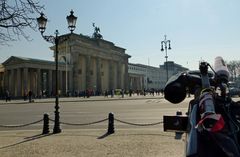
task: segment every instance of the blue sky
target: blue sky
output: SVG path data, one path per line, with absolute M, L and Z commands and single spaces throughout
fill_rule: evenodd
M 240 0 L 70 0 L 66 1 L 52 0 L 41 0 L 41 4 L 45 5 L 44 12 L 49 20 L 45 34 L 53 34 L 57 28 L 61 34 L 68 33 L 66 18 L 72 8 L 75 14 L 78 18 L 76 29 L 74 33 L 92 36 L 93 30 L 92 23 L 94 22 L 100 29 L 104 39 L 112 42 L 116 45 L 126 49 L 126 53 L 132 56 L 128 62 L 133 63 L 149 64 L 152 66 L 157 66 L 164 63 L 165 59 L 165 52 L 161 52 L 161 42 L 166 34 L 168 40 L 171 40 L 171 44 L 172 50 L 168 51 L 168 59 L 191 69 L 197 69 L 200 60 L 204 60 L 213 63 L 215 56 L 222 56 L 226 61 L 235 60 L 240 60 L 240 22 L 239 18 L 240 12 L 239 8 L 240 4 Z M 0 46 L 0 62 L 2 62 L 12 55 L 50 60 L 53 60 L 53 53 L 49 50 L 50 44 L 43 40 L 39 32 L 27 30 L 33 40 L 28 42 L 23 39 L 20 41 L 10 43 L 11 46 Z

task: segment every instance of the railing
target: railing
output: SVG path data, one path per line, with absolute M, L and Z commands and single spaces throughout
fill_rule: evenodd
M 136 126 L 143 127 L 158 125 L 163 123 L 163 121 L 152 123 L 141 123 L 143 124 L 138 123 L 134 123 L 125 121 L 115 118 L 113 113 L 109 113 L 108 118 L 107 118 L 100 120 L 92 122 L 82 123 L 71 123 L 60 121 L 60 124 L 66 125 L 79 126 L 83 126 L 92 125 L 100 123 L 107 121 L 108 121 L 108 134 L 111 134 L 115 132 L 114 125 L 114 120 L 116 121 L 124 124 Z M 49 118 L 48 114 L 44 114 L 43 119 L 40 119 L 40 120 L 25 124 L 17 125 L 1 125 L 0 123 L 0 128 L 2 127 L 9 128 L 24 127 L 32 125 L 39 123 L 43 121 L 43 129 L 42 134 L 48 134 L 50 132 L 49 129 L 49 121 L 54 122 L 54 120 L 50 118 Z

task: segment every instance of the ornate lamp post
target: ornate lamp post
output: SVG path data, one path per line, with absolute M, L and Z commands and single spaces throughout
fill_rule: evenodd
M 164 38 L 165 37 L 164 41 L 161 41 L 161 51 L 164 51 L 165 49 L 166 54 L 165 59 L 166 57 L 166 68 L 167 80 L 168 82 L 168 65 L 167 61 L 168 57 L 167 53 L 167 49 L 170 50 L 171 50 L 171 46 L 170 43 L 171 41 L 166 39 L 167 36 L 165 34 Z
M 42 34 L 46 31 L 47 18 L 45 18 L 43 13 L 41 13 L 41 15 L 37 20 L 39 28 L 39 32 L 40 31 L 43 38 L 48 42 L 55 44 L 55 55 L 56 73 L 56 77 L 55 84 L 56 82 L 55 93 L 55 116 L 53 133 L 60 133 L 61 131 L 60 125 L 59 106 L 59 101 L 58 84 L 58 47 L 59 43 L 60 43 L 68 39 L 68 37 L 60 36 L 58 36 L 59 34 L 58 30 L 55 31 L 55 36 L 49 35 L 51 36 L 46 36 Z M 68 28 L 72 34 L 76 26 L 77 17 L 76 17 L 72 14 L 75 12 L 71 11 L 69 16 L 66 17 L 68 24 Z

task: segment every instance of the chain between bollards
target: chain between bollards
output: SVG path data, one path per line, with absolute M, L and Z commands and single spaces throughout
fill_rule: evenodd
M 138 126 L 142 127 L 140 126 L 149 126 L 158 125 L 163 123 L 163 121 L 153 123 L 141 124 L 133 123 L 120 120 L 116 118 L 115 118 L 113 113 L 109 113 L 108 118 L 93 122 L 85 123 L 81 123 L 79 124 L 75 123 L 59 122 L 60 124 L 71 125 L 80 126 L 91 125 L 103 122 L 108 120 L 108 127 L 107 134 L 111 134 L 115 133 L 114 122 L 116 120 L 118 122 L 130 125 Z M 43 129 L 43 133 L 41 134 L 48 134 L 49 132 L 49 121 L 55 122 L 55 120 L 54 120 L 50 118 L 49 118 L 48 114 L 44 114 L 44 119 L 43 117 L 44 122 Z M 180 112 L 178 113 L 177 114 L 177 115 L 181 115 L 181 112 Z

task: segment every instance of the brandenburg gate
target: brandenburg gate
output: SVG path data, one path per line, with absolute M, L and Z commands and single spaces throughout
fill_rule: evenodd
M 59 89 L 60 95 L 65 95 L 67 91 L 73 93 L 88 90 L 102 92 L 106 90 L 119 89 L 129 90 L 128 77 L 128 59 L 131 57 L 125 53 L 125 49 L 114 45 L 114 43 L 98 38 L 94 38 L 82 35 L 74 34 L 65 34 L 67 40 L 59 44 Z M 22 57 L 12 56 L 0 65 L 0 92 L 4 93 L 7 89 L 13 97 L 20 97 L 24 95 L 24 92 L 32 91 L 36 96 L 40 96 L 44 90 L 50 94 L 54 94 L 55 84 L 55 62 L 37 59 Z M 54 51 L 55 47 L 49 48 Z

